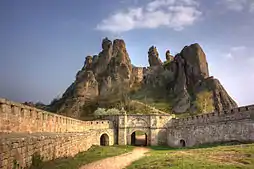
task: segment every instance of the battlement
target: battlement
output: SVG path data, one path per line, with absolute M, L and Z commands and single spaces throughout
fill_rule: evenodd
M 235 108 L 230 110 L 226 110 L 222 112 L 213 112 L 211 113 L 198 115 L 185 118 L 175 119 L 173 119 L 172 126 L 192 125 L 204 123 L 212 123 L 224 121 L 241 120 L 245 119 L 249 119 L 251 115 L 251 113 L 254 113 L 254 105 L 248 105 L 250 106 L 246 106 Z
M 113 128 L 113 125 L 111 121 L 107 120 L 87 121 L 83 121 L 68 117 L 48 112 L 33 107 L 27 106 L 23 104 L 10 101 L 6 99 L 0 98 L 0 133 L 21 132 L 26 132 L 30 133 L 39 132 L 81 132 L 92 129 L 102 129 Z

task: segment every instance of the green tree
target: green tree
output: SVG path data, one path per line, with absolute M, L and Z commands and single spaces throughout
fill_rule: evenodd
M 197 109 L 197 113 L 201 114 L 202 113 L 208 113 L 214 111 L 213 100 L 213 96 L 211 92 L 205 91 L 203 91 L 201 92 L 196 95 L 196 99 L 195 104 Z

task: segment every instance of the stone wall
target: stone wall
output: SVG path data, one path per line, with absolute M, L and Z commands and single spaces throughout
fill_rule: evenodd
M 169 124 L 167 134 L 167 141 L 169 146 L 176 147 L 183 146 L 180 144 L 180 140 L 184 140 L 185 144 L 189 147 L 202 144 L 217 143 L 234 141 L 245 142 L 254 142 L 254 105 L 252 106 L 248 106 L 237 108 L 227 111 L 221 112 L 217 112 L 196 116 L 180 119 L 175 119 Z
M 88 121 L 83 121 L 55 114 L 21 104 L 6 100 L 7 99 L 0 99 L 0 133 L 21 132 L 26 132 L 30 133 L 39 132 L 82 132 L 91 129 L 102 129 L 113 128 L 112 122 L 108 120 Z
M 169 124 L 170 121 L 171 123 L 172 116 L 170 115 L 163 115 L 157 114 L 159 115 L 122 115 L 118 116 L 118 143 L 122 145 L 131 144 L 131 134 L 134 132 L 138 131 L 142 131 L 146 133 L 147 135 L 147 141 L 148 145 L 154 145 L 152 146 L 159 145 L 166 145 L 167 143 L 167 128 Z
M 93 145 L 100 145 L 100 136 L 105 133 L 109 136 L 109 146 L 114 144 L 113 140 L 114 134 L 113 129 L 100 129 L 98 130 L 91 130 L 84 133 L 42 133 L 22 134 L 14 133 L 10 134 L 0 135 L 0 169 L 12 169 L 14 164 L 14 160 L 18 163 L 20 167 L 27 167 L 31 165 L 33 156 L 38 155 L 42 157 L 44 161 L 52 160 L 57 158 L 73 156 L 80 152 L 85 151 Z

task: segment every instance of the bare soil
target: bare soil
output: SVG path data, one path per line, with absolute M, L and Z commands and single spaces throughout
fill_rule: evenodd
M 146 155 L 144 154 L 150 150 L 147 148 L 141 147 L 137 147 L 131 152 L 117 156 L 108 158 L 101 160 L 85 165 L 79 168 L 82 169 L 121 169 L 126 167 L 132 163 L 133 162 L 139 159 L 144 156 Z

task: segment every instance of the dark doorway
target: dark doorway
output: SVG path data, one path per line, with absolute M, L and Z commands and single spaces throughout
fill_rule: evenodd
M 186 143 L 185 140 L 180 140 L 180 146 L 182 147 L 186 147 Z
M 140 131 L 136 131 L 132 133 L 131 136 L 131 145 L 138 146 L 147 146 L 147 134 L 144 132 Z
M 103 146 L 108 146 L 109 144 L 109 136 L 107 134 L 103 134 L 102 136 L 101 134 L 100 141 L 100 145 Z

